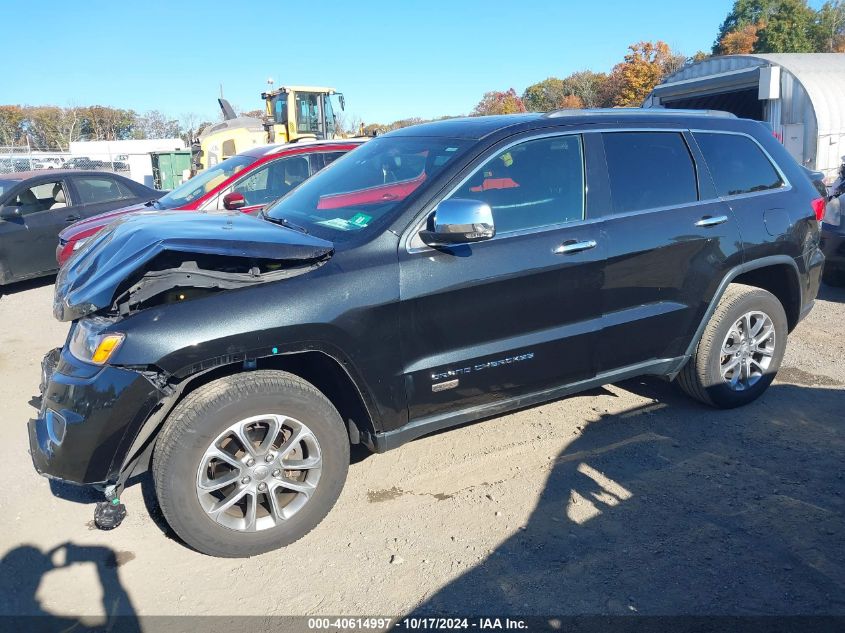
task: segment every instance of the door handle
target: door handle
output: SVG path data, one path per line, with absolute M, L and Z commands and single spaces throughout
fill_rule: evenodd
M 588 240 L 584 241 L 568 241 L 563 243 L 554 250 L 554 254 L 572 254 L 591 249 L 597 246 L 597 242 L 594 240 Z
M 66 222 L 75 222 L 81 219 L 81 217 L 76 215 L 70 215 L 72 216 L 67 216 L 65 219 Z
M 728 216 L 724 215 L 720 216 L 706 216 L 699 220 L 700 221 L 695 222 L 695 226 L 700 227 L 709 227 L 718 225 L 724 223 L 728 221 Z

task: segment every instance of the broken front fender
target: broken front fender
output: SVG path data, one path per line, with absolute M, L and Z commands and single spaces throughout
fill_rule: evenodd
M 128 215 L 105 228 L 60 270 L 56 283 L 54 314 L 60 321 L 70 321 L 101 310 L 118 311 L 118 298 L 122 300 L 124 310 L 168 289 L 181 288 L 227 289 L 274 280 L 300 273 L 327 259 L 334 250 L 330 242 L 254 217 L 239 213 L 162 212 L 155 214 Z

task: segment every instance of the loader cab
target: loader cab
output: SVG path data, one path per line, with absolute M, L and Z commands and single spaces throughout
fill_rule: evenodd
M 330 139 L 339 137 L 334 108 L 333 97 L 337 97 L 342 110 L 343 106 L 342 95 L 337 94 L 332 88 L 302 87 L 283 87 L 263 95 L 267 104 L 268 132 L 274 142 L 290 142 L 305 138 Z

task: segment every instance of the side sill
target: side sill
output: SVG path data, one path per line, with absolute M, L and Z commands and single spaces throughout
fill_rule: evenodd
M 377 434 L 373 437 L 373 447 L 376 452 L 385 452 L 396 448 L 409 441 L 437 431 L 462 424 L 496 416 L 519 409 L 558 399 L 578 392 L 642 375 L 661 375 L 672 376 L 680 370 L 687 357 L 680 357 L 654 360 L 640 363 L 597 375 L 593 378 L 478 406 L 444 414 L 417 419 L 397 429 Z

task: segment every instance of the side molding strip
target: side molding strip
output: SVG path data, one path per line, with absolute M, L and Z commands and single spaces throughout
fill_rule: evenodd
M 373 442 L 376 452 L 383 452 L 396 448 L 409 441 L 433 432 L 461 424 L 495 416 L 517 409 L 561 398 L 565 396 L 591 388 L 645 374 L 665 375 L 680 369 L 686 357 L 653 360 L 597 375 L 593 378 L 536 392 L 482 405 L 456 412 L 421 418 L 395 430 L 377 434 Z

